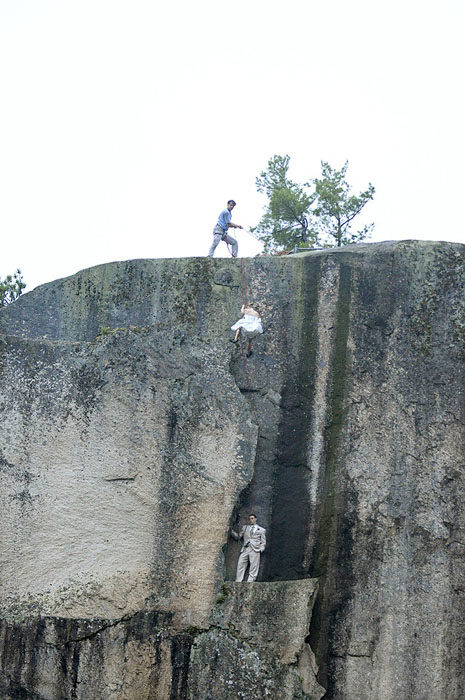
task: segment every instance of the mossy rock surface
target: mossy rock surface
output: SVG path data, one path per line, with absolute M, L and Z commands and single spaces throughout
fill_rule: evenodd
M 146 700 L 202 700 L 232 697 L 320 698 L 324 687 L 330 700 L 461 700 L 465 695 L 464 647 L 465 445 L 465 247 L 456 243 L 400 241 L 275 257 L 222 260 L 200 258 L 114 262 L 39 287 L 0 311 L 0 600 L 3 620 L 0 637 L 0 694 L 5 698 Z M 267 531 L 267 543 L 256 584 L 234 583 L 239 544 L 229 535 L 252 511 Z M 243 301 L 253 302 L 260 311 L 265 332 L 253 341 L 253 356 L 246 358 L 246 342 L 229 343 Z

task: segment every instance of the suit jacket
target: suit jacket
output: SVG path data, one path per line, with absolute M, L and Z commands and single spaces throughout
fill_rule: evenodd
M 258 525 L 253 526 L 247 525 L 243 526 L 237 538 L 243 540 L 243 545 L 241 551 L 242 553 L 248 546 L 256 552 L 263 552 L 266 545 L 266 530 Z M 255 527 L 255 531 L 252 536 L 251 532 L 252 527 Z

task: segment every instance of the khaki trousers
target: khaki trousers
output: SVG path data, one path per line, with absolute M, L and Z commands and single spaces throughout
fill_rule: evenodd
M 213 241 L 208 254 L 209 257 L 212 257 L 216 248 L 221 241 L 224 240 L 232 247 L 232 256 L 237 258 L 238 252 L 238 244 L 236 240 L 228 233 L 225 235 L 221 228 L 218 225 L 213 232 Z
M 247 581 L 252 582 L 256 580 L 258 573 L 260 562 L 260 552 L 254 551 L 250 545 L 241 552 L 238 560 L 236 578 L 236 582 L 242 582 L 248 563 L 250 564 L 249 573 Z

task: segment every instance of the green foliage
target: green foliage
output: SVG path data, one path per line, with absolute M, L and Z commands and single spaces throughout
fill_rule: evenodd
M 23 281 L 21 270 L 17 269 L 13 276 L 8 274 L 3 281 L 0 277 L 0 306 L 5 306 L 16 300 L 21 294 L 26 285 Z
M 256 178 L 256 184 L 258 192 L 264 193 L 270 198 L 275 189 L 288 188 L 292 188 L 293 184 L 291 180 L 288 179 L 287 175 L 290 159 L 289 155 L 282 156 L 274 155 L 268 162 L 268 166 L 266 171 L 262 171 L 259 177 Z
M 231 592 L 230 588 L 228 586 L 225 581 L 223 581 L 221 587 L 221 591 L 219 595 L 217 596 L 216 600 L 216 604 L 222 604 L 230 594 Z
M 370 235 L 374 225 L 370 224 L 357 231 L 352 230 L 353 221 L 374 194 L 375 188 L 370 183 L 366 190 L 357 196 L 351 194 L 349 185 L 345 179 L 348 162 L 339 170 L 334 169 L 326 162 L 321 162 L 321 176 L 301 185 L 294 182 L 288 177 L 290 155 L 274 155 L 268 162 L 267 170 L 263 171 L 256 179 L 257 190 L 267 196 L 268 202 L 260 222 L 252 230 L 264 244 L 265 253 L 274 250 L 291 250 L 296 247 L 309 246 L 322 246 L 326 247 L 339 246 L 362 240 Z
M 315 242 L 312 234 L 309 230 L 309 219 L 311 215 L 311 208 L 314 198 L 305 192 L 304 188 L 288 178 L 289 155 L 281 156 L 275 155 L 268 162 L 267 170 L 262 172 L 256 179 L 257 190 L 268 197 L 268 204 L 264 214 L 258 225 L 251 230 L 263 241 L 265 253 L 276 247 L 280 249 L 290 248 L 307 243 L 310 237 L 312 243 Z
M 326 161 L 321 162 L 321 178 L 315 178 L 313 182 L 316 196 L 316 206 L 313 212 L 315 219 L 317 236 L 320 242 L 326 247 L 340 246 L 359 241 L 369 237 L 374 227 L 373 223 L 366 225 L 358 231 L 352 231 L 353 220 L 362 210 L 367 203 L 374 197 L 375 187 L 370 182 L 368 188 L 357 196 L 350 193 L 350 186 L 345 179 L 348 166 L 348 160 L 340 170 L 334 169 Z

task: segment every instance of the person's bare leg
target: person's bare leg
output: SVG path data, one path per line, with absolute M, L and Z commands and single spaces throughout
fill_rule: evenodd
M 239 338 L 240 333 L 240 329 L 239 327 L 236 331 L 235 337 L 234 338 L 234 342 L 237 342 Z
M 247 351 L 247 357 L 249 357 L 252 353 L 252 342 L 249 338 L 248 342 Z

